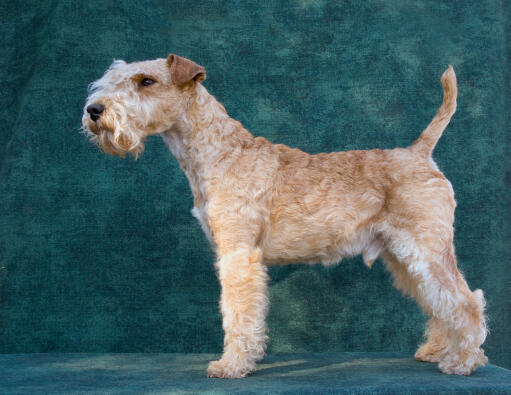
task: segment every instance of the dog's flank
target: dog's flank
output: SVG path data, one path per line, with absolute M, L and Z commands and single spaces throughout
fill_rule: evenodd
M 208 366 L 208 375 L 214 377 L 242 377 L 254 371 L 256 362 L 263 357 L 267 338 L 265 318 L 268 308 L 267 265 L 274 263 L 309 262 L 336 263 L 345 257 L 361 254 L 369 268 L 380 255 L 394 277 L 396 287 L 415 299 L 429 316 L 426 342 L 416 353 L 415 359 L 437 363 L 443 373 L 467 375 L 487 361 L 481 346 L 487 335 L 484 313 L 484 297 L 480 290 L 471 292 L 457 266 L 453 242 L 455 201 L 452 186 L 432 160 L 431 153 L 456 108 L 456 77 L 451 66 L 443 75 L 444 100 L 437 114 L 412 147 L 386 150 L 352 151 L 313 155 L 282 145 L 276 145 L 261 137 L 254 138 L 239 122 L 229 117 L 225 109 L 200 83 L 206 76 L 205 69 L 191 61 L 173 54 L 166 59 L 134 63 L 116 62 L 94 85 L 84 110 L 83 129 L 102 150 L 115 155 L 141 154 L 145 138 L 160 134 L 188 178 L 194 198 L 193 214 L 200 222 L 217 255 L 216 266 L 222 289 L 220 304 L 225 335 L 223 356 Z

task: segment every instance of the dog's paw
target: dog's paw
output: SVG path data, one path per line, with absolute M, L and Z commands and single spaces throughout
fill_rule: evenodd
M 441 358 L 445 351 L 445 348 L 438 348 L 432 347 L 428 344 L 423 344 L 417 351 L 414 356 L 417 361 L 426 362 L 438 363 L 441 359 Z
M 448 374 L 463 375 L 467 376 L 477 369 L 477 367 L 485 365 L 488 361 L 487 357 L 484 355 L 484 351 L 481 349 L 479 349 L 469 353 L 467 352 L 463 354 L 461 358 L 455 355 L 445 355 L 443 359 L 438 363 L 439 370 L 443 373 Z
M 468 376 L 476 369 L 478 365 L 469 365 L 462 363 L 450 363 L 445 361 L 441 361 L 438 365 L 439 370 L 444 374 L 461 375 Z
M 242 378 L 249 374 L 255 370 L 255 364 L 242 363 L 240 364 L 233 364 L 232 362 L 221 359 L 219 360 L 210 362 L 207 369 L 207 376 L 213 378 Z

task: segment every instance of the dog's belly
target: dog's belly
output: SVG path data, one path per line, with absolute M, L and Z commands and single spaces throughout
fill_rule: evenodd
M 289 263 L 300 262 L 315 263 L 320 262 L 326 265 L 340 262 L 343 258 L 358 255 L 365 251 L 374 239 L 374 234 L 367 228 L 357 229 L 357 223 L 337 224 L 327 223 L 320 223 L 314 224 L 303 220 L 299 225 L 293 220 L 294 224 L 281 225 L 275 230 L 267 234 L 263 243 L 263 251 L 265 262 L 269 264 L 278 263 Z

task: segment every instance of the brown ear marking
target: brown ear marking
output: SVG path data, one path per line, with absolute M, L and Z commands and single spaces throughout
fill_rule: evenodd
M 172 82 L 177 85 L 181 85 L 192 80 L 192 79 L 197 82 L 200 82 L 206 79 L 206 73 L 205 68 L 197 64 L 192 61 L 174 54 L 170 54 L 167 58 L 167 62 L 170 67 L 171 77 Z

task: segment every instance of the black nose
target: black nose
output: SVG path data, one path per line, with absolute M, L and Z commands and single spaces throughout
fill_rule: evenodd
M 90 115 L 90 118 L 94 121 L 95 121 L 99 118 L 101 114 L 104 110 L 105 108 L 102 104 L 96 103 L 89 105 L 86 110 Z

